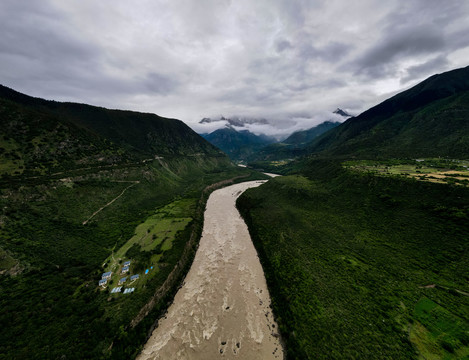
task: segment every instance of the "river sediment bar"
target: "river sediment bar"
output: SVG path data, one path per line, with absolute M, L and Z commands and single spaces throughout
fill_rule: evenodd
M 246 189 L 260 185 L 263 181 L 252 181 L 230 186 L 213 192 L 208 200 L 205 215 L 203 234 L 194 261 L 182 287 L 177 294 L 165 317 L 161 319 L 138 358 L 139 360 L 156 359 L 283 359 L 283 351 L 278 334 L 278 327 L 274 320 L 270 306 L 270 299 L 263 271 L 246 225 L 240 216 L 235 206 L 236 198 Z

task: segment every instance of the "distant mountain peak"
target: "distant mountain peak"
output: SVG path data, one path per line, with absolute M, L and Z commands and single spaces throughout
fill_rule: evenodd
M 345 111 L 340 108 L 337 108 L 333 113 L 340 115 L 344 117 L 350 117 L 353 116 L 349 114 Z
M 221 117 L 217 119 L 208 118 L 206 117 L 199 121 L 199 124 L 211 123 L 216 122 L 224 121 L 228 122 L 228 124 L 232 126 L 243 127 L 247 124 L 260 124 L 264 125 L 269 124 L 269 121 L 263 118 L 245 118 L 235 117 L 227 118 L 223 116 L 219 116 Z
M 223 151 L 233 160 L 244 160 L 252 154 L 256 152 L 265 146 L 276 141 L 274 138 L 263 135 L 257 135 L 246 129 L 236 129 L 228 123 L 224 127 L 216 130 L 209 134 L 201 134 L 201 136 Z

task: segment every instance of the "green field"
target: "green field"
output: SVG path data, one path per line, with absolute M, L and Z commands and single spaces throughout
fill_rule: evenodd
M 378 161 L 363 160 L 347 161 L 343 163 L 344 167 L 351 170 L 362 172 L 369 172 L 377 175 L 386 176 L 401 176 L 410 177 L 418 180 L 439 183 L 446 183 L 469 186 L 469 161 L 465 160 L 426 159 L 412 160 L 394 159 L 396 160 Z
M 467 235 L 469 231 L 469 191 L 466 187 L 415 181 L 404 177 L 378 176 L 371 173 L 344 170 L 338 162 L 313 161 L 303 163 L 300 174 L 275 178 L 260 187 L 246 191 L 238 200 L 238 206 L 246 221 L 263 266 L 272 298 L 273 310 L 286 345 L 289 359 L 418 359 L 427 351 L 419 343 L 429 344 L 452 359 L 462 359 L 467 350 L 464 336 L 469 320 L 469 297 L 464 294 L 469 292 L 469 245 Z M 439 333 L 451 334 L 448 343 L 426 337 L 426 342 L 416 341 L 417 329 L 424 329 L 440 340 Z M 423 318 L 421 298 L 427 298 L 439 306 L 438 310 Z M 435 325 L 445 313 L 447 325 L 451 324 L 451 329 Z M 454 346 L 454 352 L 446 351 L 445 347 Z
M 458 359 L 469 358 L 469 323 L 459 317 L 454 315 L 441 306 L 428 298 L 424 297 L 418 301 L 415 307 L 413 316 L 415 320 L 410 329 L 410 338 L 417 348 L 420 354 L 422 359 Z
M 158 273 L 161 260 L 164 252 L 170 250 L 177 234 L 185 229 L 190 223 L 194 214 L 197 200 L 189 198 L 175 201 L 158 209 L 141 224 L 136 227 L 134 235 L 123 245 L 117 250 L 112 252 L 103 265 L 103 272 L 113 272 L 109 288 L 116 286 L 122 277 L 128 277 L 138 273 L 141 277 L 131 286 L 137 289 L 143 286 L 149 281 Z M 129 273 L 121 276 L 122 264 L 128 260 L 132 261 Z M 145 275 L 143 271 L 150 268 L 149 274 Z M 115 297 L 122 294 L 116 293 Z

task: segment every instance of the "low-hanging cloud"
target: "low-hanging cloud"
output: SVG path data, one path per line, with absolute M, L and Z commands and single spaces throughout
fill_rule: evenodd
M 244 119 L 245 123 L 241 125 L 230 124 L 228 120 L 224 120 L 214 117 L 211 122 L 204 122 L 191 125 L 194 130 L 201 134 L 206 133 L 210 133 L 221 128 L 230 127 L 238 131 L 247 130 L 257 135 L 264 134 L 275 138 L 280 141 L 297 131 L 306 130 L 316 126 L 326 121 L 339 122 L 344 122 L 347 118 L 332 112 L 319 112 L 313 116 L 309 116 L 305 114 L 291 114 L 286 117 L 273 117 L 269 119 L 260 119 L 252 118 Z M 233 116 L 232 118 L 238 119 L 239 117 Z

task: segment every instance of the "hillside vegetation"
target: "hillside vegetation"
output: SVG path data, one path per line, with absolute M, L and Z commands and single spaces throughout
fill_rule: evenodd
M 375 158 L 410 157 L 436 157 L 440 156 L 462 159 L 469 157 L 469 66 L 433 76 L 410 89 L 398 94 L 393 97 L 355 117 L 348 120 L 341 125 L 312 141 L 307 149 L 309 153 L 321 153 L 321 156 L 349 156 Z
M 309 129 L 295 132 L 289 136 L 289 137 L 282 141 L 283 143 L 292 145 L 303 146 L 307 144 L 319 136 L 331 129 L 341 124 L 340 123 L 331 121 L 326 121 L 318 125 Z
M 152 115 L 103 109 L 79 104 L 58 103 L 29 97 L 6 88 L 1 88 L 0 109 L 2 132 L 0 139 L 0 185 L 0 322 L 5 325 L 0 330 L 0 359 L 46 359 L 133 358 L 137 354 L 157 318 L 162 315 L 191 263 L 202 227 L 205 202 L 210 191 L 232 178 L 235 182 L 260 176 L 251 171 L 233 166 L 227 157 L 181 122 Z M 118 284 L 117 272 L 124 260 L 132 260 L 131 274 L 140 274 L 140 279 L 129 285 L 136 290 L 129 294 L 109 292 Z M 97 286 L 102 273 L 111 268 L 115 276 L 104 289 Z M 152 271 L 145 276 L 144 270 L 152 267 Z
M 334 161 L 309 161 L 295 164 L 296 174 L 275 178 L 259 188 L 247 190 L 238 200 L 238 206 L 245 219 L 264 268 L 280 330 L 285 340 L 289 359 L 330 359 L 349 358 L 372 359 L 460 359 L 469 357 L 469 252 L 467 235 L 469 231 L 469 188 L 456 185 L 438 184 L 396 176 L 378 176 L 372 173 L 347 170 Z
M 181 121 L 162 117 L 152 114 L 107 109 L 81 104 L 56 102 L 30 97 L 0 85 L 0 116 L 2 127 L 2 133 L 0 139 L 0 148 L 2 159 L 0 174 L 19 175 L 40 175 L 46 172 L 52 173 L 60 170 L 140 161 L 157 156 L 224 156 L 220 151 L 199 136 Z
M 289 160 L 303 156 L 308 153 L 307 148 L 311 141 L 326 132 L 334 128 L 340 124 L 339 122 L 326 121 L 318 125 L 309 129 L 295 132 L 281 142 L 270 144 L 261 148 L 257 151 L 251 154 L 247 159 L 251 165 L 258 167 L 263 167 L 263 163 L 274 161 Z
M 259 188 L 249 190 L 238 199 L 238 206 L 247 223 L 264 268 L 281 332 L 285 340 L 289 359 L 336 359 L 343 358 L 378 359 L 467 359 L 469 355 L 469 194 L 468 179 L 469 139 L 469 67 L 434 76 L 324 133 L 303 148 L 300 160 L 274 161 L 266 158 L 253 164 L 267 171 L 289 175 L 273 179 Z

